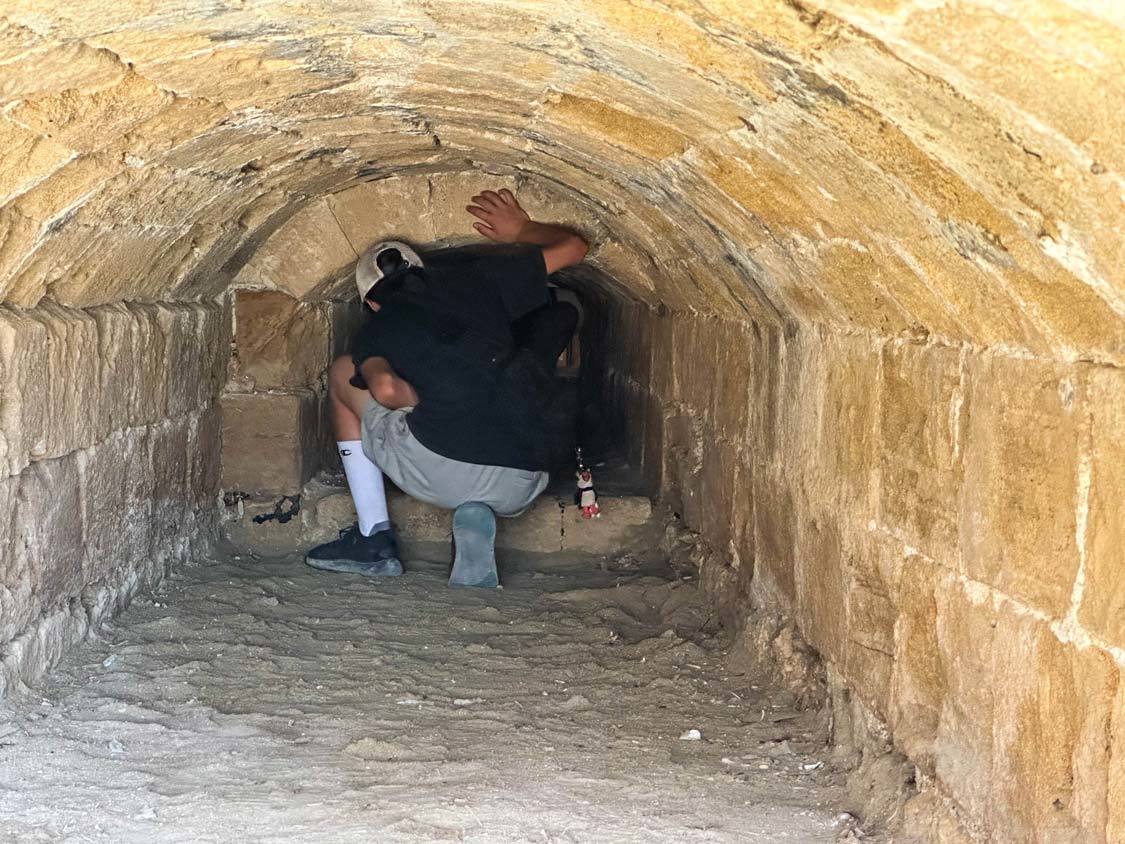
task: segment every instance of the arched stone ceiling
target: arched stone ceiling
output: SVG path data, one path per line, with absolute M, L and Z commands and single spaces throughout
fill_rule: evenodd
M 445 183 L 466 172 L 512 178 L 585 218 L 600 237 L 593 257 L 644 300 L 734 319 L 753 317 L 1009 348 L 1067 358 L 1125 362 L 1125 252 L 1122 173 L 1125 162 L 1125 6 L 1093 0 L 939 2 L 895 0 L 634 0 L 302 0 L 5 0 L 0 35 L 0 133 L 6 149 L 0 175 L 0 300 L 27 308 L 47 297 L 75 307 L 124 299 L 201 298 L 222 290 L 273 230 L 318 199 L 367 181 L 414 176 Z

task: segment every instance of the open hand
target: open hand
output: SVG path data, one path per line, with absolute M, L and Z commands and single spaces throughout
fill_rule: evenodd
M 506 188 L 499 191 L 486 190 L 472 198 L 472 204 L 466 207 L 466 211 L 482 220 L 473 224 L 475 229 L 484 236 L 497 242 L 508 243 L 518 242 L 525 225 L 530 221 L 529 216 L 522 208 L 511 191 Z

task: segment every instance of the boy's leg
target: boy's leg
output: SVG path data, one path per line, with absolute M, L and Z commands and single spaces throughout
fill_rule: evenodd
M 341 357 L 334 362 L 329 371 L 329 393 L 330 415 L 346 477 L 357 514 L 357 524 L 333 542 L 323 544 L 309 551 L 306 560 L 309 565 L 326 570 L 352 572 L 370 575 L 396 575 L 402 572 L 396 540 L 389 520 L 382 471 L 364 455 L 360 434 L 360 416 L 371 400 L 370 393 L 349 383 L 355 368 L 350 358 Z
M 329 371 L 329 392 L 330 416 L 341 459 L 357 514 L 360 532 L 365 536 L 390 528 L 382 471 L 364 455 L 360 436 L 360 416 L 370 397 L 369 391 L 352 386 L 349 381 L 354 373 L 354 365 L 349 357 L 341 357 L 334 362 Z
M 454 587 L 496 588 L 499 584 L 495 556 L 496 521 L 494 513 L 487 505 L 477 502 L 468 502 L 456 508 L 453 518 L 454 559 L 449 584 Z

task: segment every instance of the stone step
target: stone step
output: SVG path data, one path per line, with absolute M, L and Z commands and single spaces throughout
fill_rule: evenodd
M 636 543 L 653 524 L 651 500 L 643 496 L 617 495 L 599 497 L 602 517 L 586 520 L 570 498 L 548 493 L 540 497 L 527 512 L 518 517 L 498 520 L 497 550 L 534 553 L 569 552 L 594 555 L 613 555 Z M 335 538 L 340 530 L 352 524 L 356 517 L 350 494 L 337 487 L 322 486 L 314 482 L 302 493 L 300 512 L 284 524 L 272 520 L 256 525 L 253 517 L 274 512 L 275 502 L 244 500 L 240 517 L 236 506 L 228 507 L 224 526 L 227 537 L 235 546 L 264 553 L 285 553 Z M 452 512 L 434 507 L 396 492 L 387 495 L 390 513 L 401 543 L 421 546 L 448 545 L 451 538 Z

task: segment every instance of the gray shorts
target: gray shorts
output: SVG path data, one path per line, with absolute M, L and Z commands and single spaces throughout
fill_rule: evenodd
M 390 410 L 369 398 L 361 415 L 361 437 L 364 453 L 404 492 L 412 497 L 442 508 L 453 509 L 467 502 L 483 502 L 500 516 L 516 516 L 526 509 L 548 484 L 549 476 L 547 472 L 466 463 L 442 456 L 428 449 L 416 439 L 406 423 L 410 409 Z

